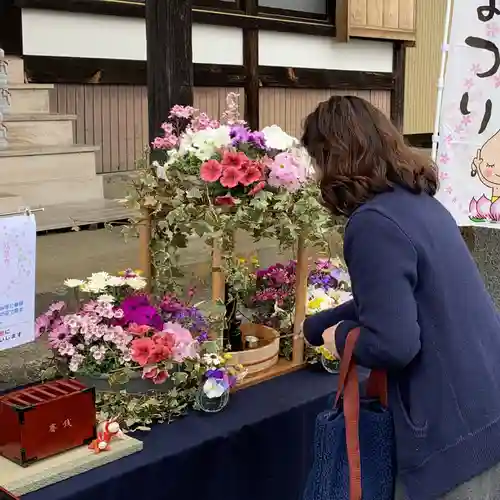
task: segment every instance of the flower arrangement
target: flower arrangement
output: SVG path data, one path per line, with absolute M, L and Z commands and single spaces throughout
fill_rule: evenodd
M 254 317 L 255 321 L 277 329 L 283 334 L 281 341 L 281 352 L 284 357 L 289 358 L 291 354 L 291 337 L 293 326 L 293 316 L 295 304 L 296 278 L 296 261 L 292 260 L 285 264 L 278 263 L 264 269 L 256 269 L 255 274 L 255 287 L 253 293 L 250 293 L 248 303 Z M 349 277 L 338 259 L 317 259 L 308 277 L 306 314 L 311 315 L 326 309 L 333 308 L 351 298 Z M 308 362 L 316 362 L 319 355 L 324 355 L 325 349 L 309 349 L 307 355 Z M 327 354 L 326 359 L 331 358 Z
M 238 94 L 230 93 L 227 100 L 227 109 L 218 121 L 192 107 L 174 106 L 163 127 L 163 135 L 153 140 L 151 154 L 153 162 L 143 161 L 139 168 L 139 176 L 128 199 L 129 205 L 147 214 L 151 229 L 151 255 L 155 272 L 154 287 L 162 292 L 166 290 L 176 291 L 182 271 L 179 264 L 179 257 L 191 237 L 198 236 L 209 245 L 218 242 L 225 271 L 231 267 L 234 253 L 234 235 L 237 230 L 247 231 L 256 241 L 263 238 L 276 238 L 281 247 L 293 247 L 300 233 L 307 245 L 324 245 L 326 238 L 337 225 L 320 204 L 318 188 L 311 177 L 311 160 L 297 140 L 275 125 L 257 131 L 251 130 L 238 114 Z M 135 223 L 135 228 L 144 222 L 139 218 Z
M 57 363 L 67 368 L 71 375 L 98 378 L 107 378 L 111 385 L 126 389 L 129 380 L 141 378 L 148 383 L 145 390 L 159 390 L 176 398 L 183 397 L 188 403 L 193 401 L 192 393 L 200 384 L 210 366 L 203 364 L 208 352 L 217 354 L 216 344 L 208 339 L 210 321 L 197 306 L 191 303 L 195 290 L 190 290 L 186 301 L 170 294 L 157 301 L 143 291 L 147 282 L 138 274 L 129 270 L 121 276 L 113 276 L 103 272 L 94 274 L 86 280 L 66 280 L 65 285 L 74 292 L 75 303 L 61 301 L 53 304 L 36 321 L 36 336 L 46 334 Z M 163 420 L 162 407 L 156 412 Z M 109 406 L 110 397 L 104 397 Z M 130 418 L 125 426 L 131 427 Z M 131 424 L 142 423 L 140 419 Z

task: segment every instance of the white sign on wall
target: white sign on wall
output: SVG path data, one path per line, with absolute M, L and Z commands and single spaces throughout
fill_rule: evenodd
M 7 217 L 0 217 L 0 351 L 34 341 L 35 336 L 34 324 L 35 302 L 35 275 L 36 253 L 36 223 L 33 215 L 19 215 Z
M 441 107 L 438 161 L 441 186 L 438 197 L 453 215 L 459 225 L 471 225 L 500 228 L 500 2 L 485 0 L 455 0 L 452 18 L 445 80 Z

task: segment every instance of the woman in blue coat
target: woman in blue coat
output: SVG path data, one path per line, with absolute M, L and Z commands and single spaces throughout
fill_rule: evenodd
M 363 367 L 388 370 L 389 404 L 394 419 L 398 469 L 397 500 L 476 500 L 500 499 L 500 321 L 498 313 L 455 222 L 449 213 L 434 197 L 438 188 L 437 171 L 430 158 L 405 145 L 403 138 L 382 112 L 361 98 L 335 96 L 320 104 L 306 119 L 303 142 L 315 163 L 324 204 L 331 213 L 348 217 L 344 242 L 344 256 L 352 282 L 354 300 L 337 308 L 309 318 L 304 325 L 305 336 L 312 345 L 324 345 L 341 358 L 348 332 L 360 326 L 360 335 L 355 350 L 356 362 Z

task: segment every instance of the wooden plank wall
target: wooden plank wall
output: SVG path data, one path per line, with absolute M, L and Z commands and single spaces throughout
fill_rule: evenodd
M 324 90 L 314 90 L 271 88 L 265 88 L 260 90 L 260 117 L 261 127 L 274 124 L 278 124 L 289 134 L 297 137 L 301 136 L 303 120 L 322 101 L 326 100 L 333 95 L 356 95 L 370 101 L 390 117 L 390 91 L 346 91 Z
M 141 157 L 147 144 L 147 90 L 145 86 L 109 85 L 65 85 L 57 84 L 51 96 L 51 112 L 76 115 L 75 131 L 76 143 L 81 144 L 98 145 L 101 149 L 97 156 L 97 172 L 105 174 L 130 171 L 135 169 L 135 161 Z M 300 137 L 303 120 L 315 107 L 320 102 L 327 99 L 332 95 L 358 95 L 372 102 L 389 115 L 390 111 L 390 91 L 347 91 L 262 88 L 260 92 L 260 117 L 261 127 L 268 125 L 277 124 L 284 128 L 289 134 Z M 243 89 L 226 88 L 195 88 L 194 106 L 214 117 L 220 117 L 225 109 L 227 92 L 236 92 L 240 94 L 240 109 L 243 116 L 244 94 Z
M 434 119 L 436 107 L 437 89 L 442 53 L 442 45 L 446 5 L 446 0 L 419 0 L 417 14 L 417 36 L 418 40 L 415 47 L 406 48 L 404 130 L 404 134 L 426 134 L 433 133 Z
M 81 84 L 57 84 L 51 94 L 51 112 L 76 115 L 75 132 L 75 143 L 80 144 L 95 145 L 100 146 L 100 151 L 97 155 L 97 172 L 102 174 L 130 171 L 135 169 L 135 161 L 143 155 L 148 139 L 147 126 L 147 90 L 145 86 Z M 214 117 L 220 117 L 225 108 L 227 93 L 233 91 L 240 93 L 241 112 L 243 113 L 243 89 L 217 88 L 195 88 L 194 103 L 196 107 Z
M 407 40 L 415 40 L 415 16 L 417 4 L 417 0 L 348 0 L 350 3 L 350 15 L 349 19 L 350 31 L 350 36 L 358 36 L 372 38 L 381 38 Z M 442 0 L 434 0 L 437 4 Z

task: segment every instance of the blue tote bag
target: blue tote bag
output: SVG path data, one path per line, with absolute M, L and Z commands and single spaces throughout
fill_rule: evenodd
M 385 372 L 372 371 L 367 384 L 367 398 L 360 398 L 359 384 L 357 368 L 353 360 L 354 347 L 359 335 L 359 327 L 349 333 L 340 367 L 339 384 L 333 409 L 321 413 L 316 421 L 313 464 L 307 480 L 303 500 L 393 500 L 396 471 L 394 434 L 392 417 L 387 407 L 387 381 Z

